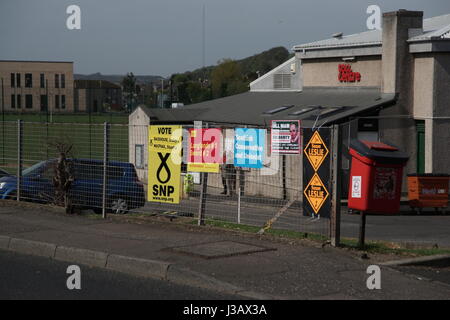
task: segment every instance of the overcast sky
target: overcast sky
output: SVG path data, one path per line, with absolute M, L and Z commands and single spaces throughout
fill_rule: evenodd
M 74 61 L 75 73 L 123 74 L 130 71 L 136 74 L 149 74 L 167 76 L 173 73 L 191 70 L 202 66 L 202 7 L 206 7 L 206 65 L 216 64 L 219 59 L 225 58 L 240 59 L 277 46 L 284 46 L 290 50 L 294 45 L 327 38 L 337 32 L 354 33 L 366 30 L 367 7 L 372 4 L 378 4 L 384 12 L 403 8 L 413 10 L 423 10 L 425 17 L 430 17 L 450 13 L 450 0 L 444 0 L 286 0 L 4 0 L 0 0 L 0 60 L 51 60 Z M 66 8 L 70 5 L 78 5 L 81 9 L 81 30 L 68 30 L 66 26 Z

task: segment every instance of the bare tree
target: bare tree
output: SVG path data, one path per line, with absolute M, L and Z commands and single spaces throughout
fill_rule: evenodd
M 72 164 L 67 158 L 71 151 L 73 147 L 73 143 L 68 142 L 63 140 L 56 140 L 49 143 L 49 146 L 52 147 L 57 151 L 59 155 L 57 160 L 54 164 L 54 175 L 52 180 L 55 192 L 53 202 L 57 205 L 65 207 L 66 213 L 71 214 L 73 213 L 73 206 L 72 201 L 70 195 L 70 189 L 74 179 Z

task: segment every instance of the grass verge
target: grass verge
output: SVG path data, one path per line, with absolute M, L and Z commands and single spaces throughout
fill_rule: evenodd
M 407 245 L 382 241 L 366 241 L 365 248 L 360 250 L 357 239 L 342 238 L 340 248 L 358 252 L 372 254 L 385 254 L 401 256 L 428 256 L 442 254 L 450 254 L 450 249 L 442 248 L 407 248 Z M 321 243 L 326 243 L 328 238 L 320 234 L 300 232 L 288 230 L 274 229 L 270 229 L 265 232 L 265 234 L 283 238 L 294 239 L 306 239 Z M 256 234 L 261 228 L 259 227 L 239 224 L 218 220 L 207 220 L 205 225 L 231 230 Z M 193 224 L 197 223 L 197 219 L 191 223 Z

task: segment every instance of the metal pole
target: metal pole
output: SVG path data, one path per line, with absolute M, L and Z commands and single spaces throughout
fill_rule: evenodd
M 206 203 L 207 191 L 208 173 L 204 172 L 204 174 L 202 171 L 201 176 L 201 192 L 200 197 L 199 212 L 198 225 L 200 226 L 205 225 L 205 219 Z
M 366 218 L 366 214 L 363 210 L 361 213 L 360 211 L 360 224 L 359 241 L 358 246 L 360 249 L 364 249 L 365 243 L 365 234 Z
M 161 92 L 161 108 L 164 108 L 163 99 L 163 93 L 164 85 L 164 81 L 165 80 L 161 79 L 161 85 L 162 83 Z
M 201 189 L 199 206 L 198 221 L 198 226 L 205 225 L 205 215 L 206 207 L 207 189 L 208 177 L 208 173 L 203 173 L 202 171 L 201 176 Z M 201 130 L 203 127 L 203 123 L 200 121 L 194 121 L 194 129 Z M 207 128 L 209 124 L 205 124 L 205 128 Z
M 4 88 L 3 77 L 1 80 L 2 104 L 2 164 L 5 165 L 5 123 L 4 104 Z
M 109 125 L 106 121 L 104 124 L 104 144 L 103 165 L 103 171 L 102 202 L 102 215 L 103 219 L 106 219 L 107 196 L 107 167 L 109 150 Z
M 241 216 L 241 189 L 239 186 L 238 191 L 238 224 L 240 224 Z
M 48 114 L 48 110 L 50 106 L 49 96 L 48 91 L 48 79 L 46 79 L 46 89 L 47 97 L 46 114 L 46 136 L 47 140 L 46 147 L 46 159 L 49 159 L 49 149 L 48 145 L 49 139 L 49 132 L 48 121 L 49 123 Z
M 286 157 L 283 153 L 282 158 L 282 182 L 283 196 L 283 200 L 287 200 L 287 195 L 286 178 Z
M 20 201 L 21 195 L 21 186 L 22 176 L 23 154 L 23 125 L 22 120 L 18 120 L 17 123 L 17 147 L 18 145 L 17 152 L 17 193 L 16 191 L 17 197 L 17 201 Z
M 342 151 L 342 137 L 339 125 L 333 125 L 332 146 L 332 206 L 330 224 L 330 237 L 332 246 L 337 247 L 340 245 L 340 231 L 341 209 L 341 183 Z

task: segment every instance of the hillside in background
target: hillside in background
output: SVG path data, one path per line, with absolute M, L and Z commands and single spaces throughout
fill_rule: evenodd
M 160 76 L 150 75 L 135 75 L 131 73 L 124 75 L 105 75 L 98 73 L 88 75 L 74 74 L 74 80 L 105 80 L 121 85 L 123 89 L 123 96 L 127 102 L 127 109 L 132 110 L 137 104 L 144 104 L 151 107 L 170 106 L 172 102 L 178 102 L 186 105 L 241 93 L 249 90 L 249 84 L 253 81 L 281 64 L 293 56 L 285 47 L 276 47 L 271 49 L 240 60 L 222 59 L 216 65 L 176 74 L 170 75 L 170 81 Z M 162 83 L 164 87 L 160 88 Z
M 190 104 L 241 93 L 247 91 L 250 83 L 259 77 L 278 66 L 293 56 L 285 47 L 276 47 L 271 49 L 240 60 L 224 59 L 218 62 L 217 66 L 210 66 L 178 74 L 173 74 L 171 77 L 172 82 L 171 100 L 186 104 Z
M 95 73 L 93 74 L 88 75 L 80 74 L 74 74 L 74 79 L 77 80 L 103 80 L 112 82 L 120 85 L 122 80 L 127 75 L 104 75 L 100 73 Z M 138 84 L 150 84 L 159 81 L 164 78 L 160 76 L 152 75 L 135 75 L 137 85 Z
M 285 47 L 276 47 L 260 53 L 240 60 L 234 60 L 238 65 L 242 74 L 246 75 L 248 77 L 256 79 L 258 71 L 262 75 L 266 73 L 287 60 L 293 56 Z M 191 80 L 196 80 L 205 78 L 210 79 L 212 71 L 218 66 L 209 66 L 204 68 L 200 68 L 193 71 L 189 71 L 181 74 L 187 76 Z M 221 60 L 217 63 L 220 64 Z

